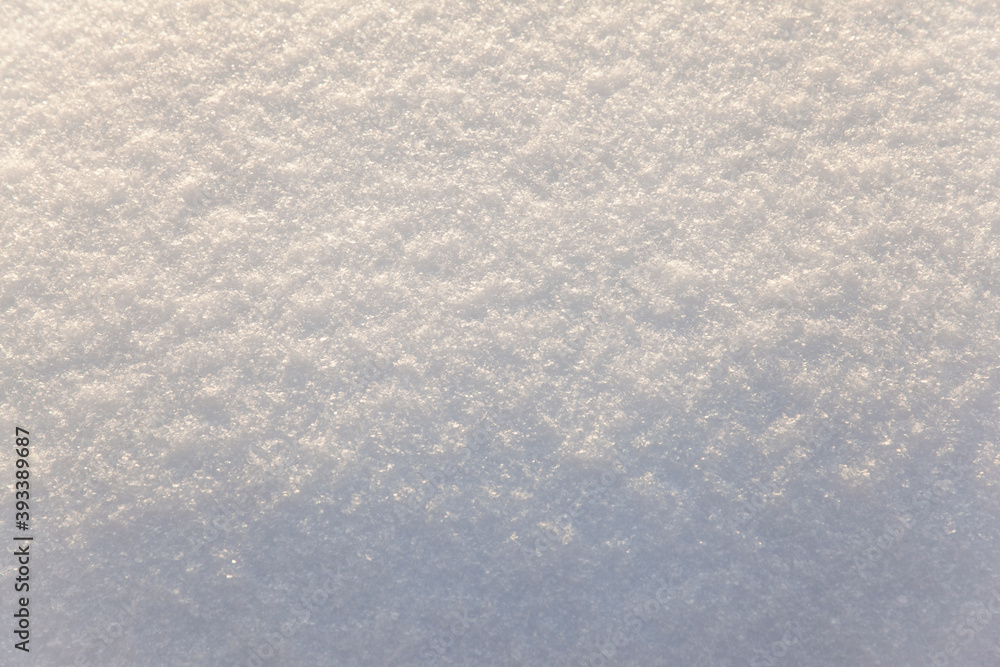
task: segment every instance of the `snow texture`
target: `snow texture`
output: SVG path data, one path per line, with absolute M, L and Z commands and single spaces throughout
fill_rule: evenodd
M 1000 6 L 991 0 L 742 2 L 554 1 L 389 2 L 16 0 L 0 4 L 0 314 L 0 425 L 31 430 L 35 541 L 32 655 L 18 656 L 11 646 L 13 557 L 3 558 L 3 664 L 64 665 L 571 665 L 1000 665 L 1000 278 Z M 4 508 L 13 506 L 13 459 L 3 457 Z

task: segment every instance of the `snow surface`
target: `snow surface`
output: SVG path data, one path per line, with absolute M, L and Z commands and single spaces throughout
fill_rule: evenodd
M 11 645 L 13 557 L 2 559 L 3 665 L 1000 665 L 1000 323 L 998 319 L 1000 224 L 1000 7 L 994 1 L 562 2 L 57 2 L 17 0 L 0 4 L 0 314 L 0 424 L 32 431 L 34 545 L 31 656 L 17 656 Z M 4 456 L 4 513 L 13 505 L 13 460 Z

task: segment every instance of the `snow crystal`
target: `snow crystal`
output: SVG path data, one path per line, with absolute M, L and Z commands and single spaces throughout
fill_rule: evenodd
M 995 602 L 1000 503 L 999 166 L 1000 11 L 994 2 L 672 2 L 585 0 L 519 2 L 248 2 L 59 3 L 27 0 L 0 7 L 0 206 L 1 422 L 32 431 L 33 647 L 36 665 L 720 665 L 993 664 L 1000 644 Z

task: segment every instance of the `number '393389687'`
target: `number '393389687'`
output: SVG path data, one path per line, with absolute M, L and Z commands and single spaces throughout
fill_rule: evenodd
M 20 427 L 16 427 L 15 436 L 15 453 L 17 457 L 15 464 L 15 526 L 20 530 L 24 531 L 28 529 L 30 492 L 29 479 L 30 475 L 28 461 L 30 440 L 28 431 Z

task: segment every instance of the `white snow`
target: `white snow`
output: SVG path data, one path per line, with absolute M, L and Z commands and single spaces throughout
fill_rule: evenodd
M 990 1 L 845 2 L 496 2 L 74 2 L 20 0 L 0 6 L 0 425 L 31 430 L 34 545 L 31 665 L 982 665 L 1000 661 L 1000 565 L 1000 320 L 1000 6 Z M 3 559 L 0 610 L 11 620 L 13 556 Z M 4 503 L 13 504 L 13 458 L 4 456 Z M 0 653 L 15 655 L 9 622 Z

